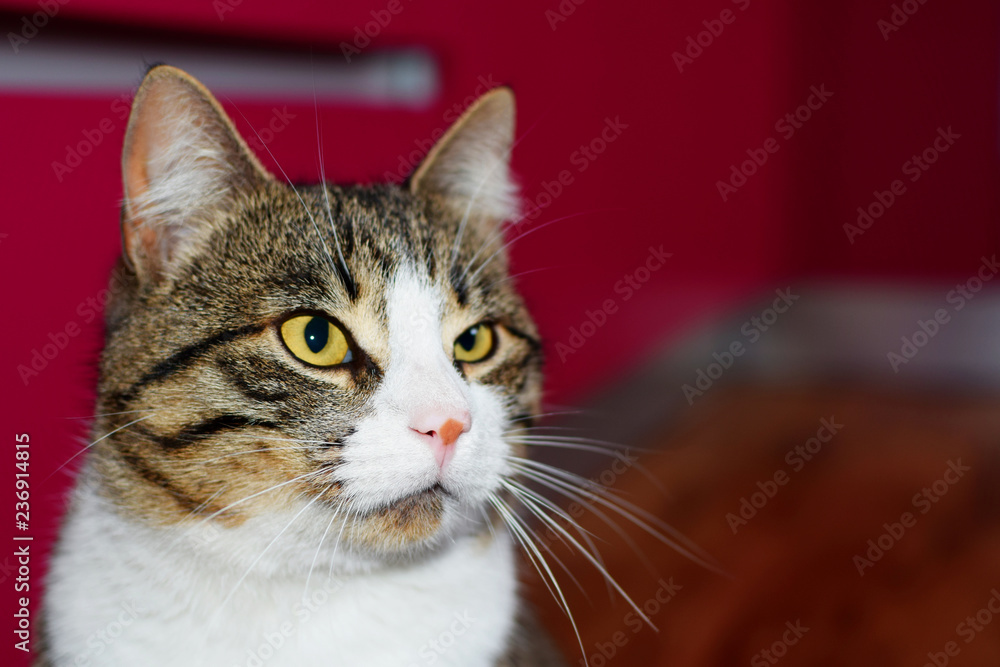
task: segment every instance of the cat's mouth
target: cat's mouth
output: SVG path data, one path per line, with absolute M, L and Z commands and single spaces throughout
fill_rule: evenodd
M 396 549 L 433 538 L 441 526 L 445 511 L 445 499 L 454 495 L 440 484 L 435 484 L 420 491 L 412 493 L 355 515 L 354 521 L 355 529 L 352 533 L 352 538 L 371 547 Z
M 374 507 L 361 513 L 363 518 L 394 513 L 404 516 L 425 511 L 433 511 L 442 509 L 444 498 L 455 496 L 439 482 L 424 489 Z

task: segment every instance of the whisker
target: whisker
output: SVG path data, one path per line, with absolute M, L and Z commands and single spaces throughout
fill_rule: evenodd
M 508 275 L 485 286 L 483 289 L 488 290 L 498 285 L 516 278 L 544 271 L 567 268 L 567 265 L 555 266 L 543 267 L 524 271 Z
M 554 219 L 546 222 L 518 235 L 504 243 L 484 261 L 480 265 L 471 275 L 467 273 L 481 250 L 488 245 L 491 241 L 487 241 L 470 259 L 461 275 L 461 277 L 471 283 L 475 278 L 495 257 L 518 241 L 533 233 L 556 223 L 581 216 L 593 212 L 604 212 L 604 210 L 599 211 L 591 211 L 573 214 Z M 502 235 L 503 231 L 497 233 Z
M 329 531 L 332 526 L 334 521 L 339 513 L 339 508 L 331 512 L 331 517 L 322 535 L 318 546 L 311 563 L 307 576 L 303 592 L 302 599 L 306 600 L 308 596 L 309 584 L 313 570 L 316 564 L 324 542 Z
M 586 508 L 600 519 L 614 531 L 632 550 L 651 574 L 658 574 L 657 570 L 634 541 L 608 514 L 592 504 L 581 495 L 552 485 L 549 481 L 532 470 L 523 466 L 515 465 L 519 474 L 532 481 L 553 491 Z
M 307 446 L 299 447 L 269 447 L 251 450 L 247 450 L 229 453 L 215 457 L 206 459 L 186 459 L 182 463 L 187 463 L 206 464 L 228 458 L 250 454 L 266 452 L 285 451 L 315 450 L 315 447 Z
M 592 534 L 583 528 L 559 507 L 512 480 L 502 480 L 501 484 L 510 491 L 509 485 L 516 485 L 524 492 L 530 494 L 538 500 L 546 504 L 549 509 L 573 527 L 602 564 L 603 560 L 598 549 L 591 538 Z M 522 522 L 524 527 L 534 539 L 535 543 L 541 545 L 555 560 L 566 573 L 585 597 L 590 600 L 585 590 L 570 570 L 551 549 L 546 541 L 539 539 L 538 535 L 528 526 L 526 522 Z M 560 536 L 555 536 L 565 547 L 570 548 L 569 544 Z M 537 510 L 533 508 L 528 508 L 531 514 L 536 514 Z
M 325 468 L 316 469 L 277 484 L 239 499 L 208 515 L 195 524 L 195 527 L 200 526 L 210 521 L 226 511 L 252 499 L 302 480 L 311 476 L 315 476 L 326 472 Z M 184 536 L 182 529 L 186 526 L 182 524 L 177 526 L 177 532 L 182 532 L 175 541 L 167 546 L 168 550 L 173 548 Z
M 333 570 L 336 563 L 336 557 L 340 547 L 345 528 L 350 520 L 350 513 L 352 508 L 348 507 L 348 514 L 342 521 L 340 530 L 338 534 L 331 560 L 328 575 L 328 579 L 333 577 Z
M 529 439 L 525 436 L 506 436 L 505 440 L 522 444 L 531 447 L 547 447 L 580 451 L 585 451 L 597 453 L 614 457 L 619 451 L 612 448 L 582 443 L 562 442 L 546 440 L 535 440 Z
M 595 557 L 591 554 L 566 530 L 545 513 L 538 513 L 538 517 L 551 528 L 561 534 L 573 544 L 581 555 L 589 561 L 626 601 L 629 605 L 654 631 L 659 632 L 657 628 L 643 611 L 631 598 Z M 517 492 L 512 487 L 511 491 L 524 506 L 530 506 L 535 504 L 534 500 L 525 494 Z
M 311 211 L 305 203 L 298 190 L 294 185 L 283 168 L 278 162 L 270 149 L 262 139 L 255 128 L 241 111 L 234 106 L 234 107 L 257 137 L 261 145 L 272 159 L 293 192 L 299 201 L 309 218 L 324 249 L 332 267 L 335 267 L 335 263 L 326 242 L 321 233 L 314 217 Z M 231 104 L 233 100 L 228 100 Z
M 561 489 L 583 494 L 591 500 L 613 511 L 637 526 L 661 542 L 674 549 L 691 560 L 716 573 L 731 578 L 730 574 L 723 569 L 716 559 L 674 528 L 637 506 L 623 499 L 606 488 L 580 476 L 540 462 L 524 459 L 518 464 L 534 468 L 535 473 Z
M 67 465 L 79 456 L 110 436 L 115 434 L 130 426 L 155 416 L 151 414 L 132 421 L 107 433 L 91 443 L 73 455 L 41 481 L 44 483 L 61 470 Z
M 510 420 L 512 424 L 524 421 L 535 420 L 553 416 L 576 415 L 582 414 L 585 412 L 581 410 L 566 410 L 564 411 L 558 411 L 544 412 L 517 417 Z
M 132 414 L 142 412 L 155 412 L 155 409 L 139 409 L 133 410 L 119 412 L 96 414 L 91 416 L 71 417 L 64 417 L 64 419 L 81 420 L 88 420 L 97 418 L 127 414 Z
M 316 126 L 318 153 L 320 173 L 325 202 L 326 209 L 331 229 L 333 233 L 336 247 L 341 266 L 344 270 L 347 279 L 354 281 L 345 261 L 332 213 L 329 195 L 325 173 L 325 165 L 323 151 L 322 134 L 318 111 L 318 103 L 316 94 L 315 79 L 315 70 L 313 70 L 314 113 L 316 122 Z
M 586 652 L 576 623 L 564 594 L 554 574 L 536 545 L 532 542 L 522 528 L 516 515 L 508 509 L 503 501 L 491 493 L 489 500 L 505 520 L 506 524 L 516 536 L 527 553 L 534 552 L 535 558 L 531 559 L 544 582 L 545 578 L 538 566 L 540 564 L 547 574 L 556 592 L 546 584 L 554 598 L 561 606 L 571 623 L 582 653 L 586 663 Z
M 453 245 L 449 267 L 449 271 L 454 265 L 457 257 L 461 242 L 473 204 L 478 197 L 483 186 L 489 179 L 497 168 L 502 165 L 506 166 L 509 165 L 509 159 L 513 149 L 531 133 L 533 129 L 537 126 L 541 119 L 540 117 L 520 138 L 516 139 L 505 153 L 503 160 L 498 160 L 496 164 L 490 169 L 477 186 L 467 206 L 459 225 L 455 241 Z
M 607 456 L 619 457 L 630 451 L 646 454 L 654 454 L 653 450 L 635 447 L 624 447 L 615 443 L 575 436 L 566 436 L 543 434 L 528 434 L 508 436 L 508 440 L 517 441 L 528 446 L 548 446 L 557 448 L 563 446 L 556 443 L 573 444 L 577 443 L 587 446 L 587 449 L 577 448 L 583 451 L 594 451 Z M 659 479 L 645 466 L 638 461 L 627 460 L 627 465 L 634 468 L 662 493 L 666 495 L 668 492 Z M 592 449 L 588 447 L 596 447 L 603 451 Z
M 216 492 L 212 494 L 204 501 L 190 511 L 189 516 L 196 516 L 216 498 L 229 488 L 229 484 L 225 484 L 219 488 Z
M 282 529 L 266 546 L 238 580 L 232 589 L 213 614 L 209 621 L 210 626 L 214 624 L 222 610 L 237 591 L 256 565 L 300 515 L 308 509 L 320 496 L 316 495 L 312 500 L 307 503 L 290 519 Z

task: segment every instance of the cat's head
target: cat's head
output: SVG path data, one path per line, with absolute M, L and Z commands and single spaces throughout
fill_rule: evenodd
M 126 512 L 150 524 L 175 525 L 208 521 L 235 530 L 250 523 L 287 526 L 287 534 L 315 544 L 321 531 L 336 532 L 343 547 L 381 555 L 425 548 L 484 519 L 516 452 L 507 435 L 536 416 L 541 392 L 540 349 L 536 328 L 508 277 L 501 223 L 516 215 L 516 191 L 507 166 L 514 132 L 514 101 L 507 88 L 486 93 L 444 136 L 405 185 L 290 187 L 264 171 L 211 94 L 185 73 L 163 65 L 150 70 L 134 101 L 123 156 L 124 198 L 122 218 L 124 286 L 109 305 L 107 341 L 102 362 L 97 436 L 110 435 L 96 445 L 92 463 L 110 498 Z

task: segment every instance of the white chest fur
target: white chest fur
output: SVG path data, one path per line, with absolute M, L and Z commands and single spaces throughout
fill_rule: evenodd
M 50 572 L 46 605 L 52 663 L 56 666 L 109 665 L 248 667 L 355 667 L 492 666 L 504 649 L 516 609 L 516 577 L 512 548 L 505 533 L 490 539 L 463 537 L 432 556 L 410 565 L 379 568 L 353 566 L 353 573 L 328 575 L 328 567 L 315 568 L 307 590 L 305 573 L 268 573 L 252 571 L 235 589 L 234 585 L 245 572 L 241 564 L 222 568 L 215 557 L 199 562 L 191 549 L 166 549 L 150 529 L 129 525 L 112 513 L 92 491 L 82 491 L 68 519 Z

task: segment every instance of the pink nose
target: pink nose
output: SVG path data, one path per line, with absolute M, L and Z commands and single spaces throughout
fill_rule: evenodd
M 431 448 L 440 469 L 444 468 L 454 455 L 455 445 L 460 435 L 471 428 L 471 418 L 467 410 L 428 410 L 416 416 L 411 422 L 410 428 L 421 436 Z

